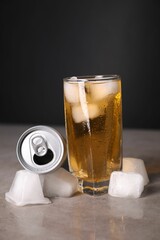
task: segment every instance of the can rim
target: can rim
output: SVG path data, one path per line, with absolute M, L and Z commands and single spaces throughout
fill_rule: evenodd
M 44 125 L 38 125 L 30 128 L 23 132 L 23 133 L 19 138 L 17 142 L 16 149 L 16 153 L 18 160 L 23 167 L 27 170 L 40 174 L 46 173 L 52 171 L 54 171 L 61 166 L 64 162 L 67 156 L 66 144 L 66 140 L 65 139 L 62 135 L 61 133 L 60 133 L 55 129 L 51 127 Z M 33 167 L 26 163 L 26 162 L 21 153 L 21 149 L 20 151 L 23 142 L 25 138 L 28 134 L 33 132 L 36 131 L 40 131 L 38 130 L 42 131 L 45 130 L 49 132 L 53 132 L 57 136 L 59 141 L 62 146 L 63 144 L 63 149 L 59 158 L 62 161 L 57 161 L 59 162 L 55 165 L 56 164 L 49 164 L 50 168 L 47 168 L 47 164 L 44 165 L 38 168 L 37 169 Z

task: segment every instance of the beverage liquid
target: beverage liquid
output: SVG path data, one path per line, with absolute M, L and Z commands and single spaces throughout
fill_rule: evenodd
M 84 181 L 95 183 L 99 183 L 108 180 L 112 171 L 116 170 L 120 170 L 121 166 L 122 123 L 121 91 L 121 80 L 113 80 L 105 81 L 101 81 L 86 81 L 82 82 L 74 81 L 64 82 L 64 99 L 66 128 L 68 145 L 68 154 L 70 170 L 75 176 Z

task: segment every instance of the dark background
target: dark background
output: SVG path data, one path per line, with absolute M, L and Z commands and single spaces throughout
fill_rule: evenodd
M 133 128 L 160 128 L 160 109 L 159 105 L 160 91 L 159 63 L 160 51 L 160 2 L 155 0 L 149 1 L 143 1 L 129 0 L 124 1 L 104 0 L 58 1 L 28 1 L 24 0 L 18 1 L 9 1 L 5 0 L 0 2 L 1 30 L 1 52 L 0 87 L 0 123 L 56 124 L 60 125 L 64 124 L 63 105 L 63 78 L 69 76 L 77 75 L 106 74 L 118 74 L 122 76 L 123 92 L 123 123 L 124 127 Z

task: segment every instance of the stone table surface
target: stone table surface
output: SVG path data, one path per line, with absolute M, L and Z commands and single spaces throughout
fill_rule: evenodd
M 127 129 L 123 131 L 123 156 L 127 157 L 137 157 L 144 160 L 149 176 L 150 182 L 145 189 L 140 199 L 124 199 L 111 197 L 107 194 L 96 197 L 89 196 L 85 194 L 78 194 L 71 198 L 54 198 L 51 205 L 31 205 L 23 207 L 17 207 L 5 201 L 5 194 L 9 189 L 15 175 L 16 171 L 22 169 L 16 157 L 15 147 L 18 139 L 23 132 L 31 126 L 23 125 L 0 125 L 0 240 L 8 239 L 6 240 L 14 239 L 18 240 L 33 239 L 41 240 L 50 239 L 57 240 L 61 239 L 74 240 L 132 240 L 160 240 L 160 131 L 154 130 L 133 130 Z M 64 134 L 64 127 L 55 127 L 63 134 Z

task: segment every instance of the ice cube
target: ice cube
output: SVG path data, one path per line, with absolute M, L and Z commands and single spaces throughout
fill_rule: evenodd
M 79 101 L 79 91 L 78 82 L 77 84 L 75 83 L 69 83 L 65 82 L 64 85 L 64 94 L 66 98 L 69 103 L 78 103 Z
M 139 173 L 128 173 L 117 171 L 113 171 L 115 172 L 112 172 L 109 185 L 108 194 L 115 197 L 128 198 L 139 198 L 144 189 L 144 185 L 143 178 Z
M 21 170 L 16 172 L 14 179 L 9 191 L 5 194 L 5 198 L 7 201 L 12 203 L 18 206 L 23 206 L 31 204 L 46 204 L 51 203 L 49 199 L 44 197 L 41 182 L 38 174 L 33 173 L 26 170 Z
M 114 94 L 118 92 L 118 83 L 113 81 L 110 81 L 106 83 L 100 82 L 96 82 L 98 83 L 91 84 L 90 88 L 92 99 L 96 100 L 94 101 L 100 100 L 104 98 L 108 95 L 110 94 Z
M 89 116 L 90 119 L 94 119 L 94 118 L 98 117 L 99 113 L 100 114 L 98 106 L 95 104 L 88 104 L 88 108 Z
M 82 108 L 81 105 L 76 105 L 72 107 L 72 115 L 74 122 L 79 123 L 84 121 L 88 121 L 90 117 L 91 120 L 92 119 L 97 118 L 100 113 L 99 114 L 99 109 L 97 105 L 95 104 L 87 104 L 85 108 L 85 110 L 86 110 L 88 114 L 85 113 Z
M 70 197 L 75 194 L 78 190 L 78 183 L 77 178 L 72 175 L 69 172 L 62 168 L 60 168 L 54 172 L 52 172 L 45 174 L 44 181 L 44 188 L 43 186 L 44 195 L 47 197 L 52 197 L 56 196 L 61 197 Z
M 144 180 L 144 185 L 147 185 L 149 182 L 148 174 L 147 173 L 144 162 L 143 160 L 136 158 L 123 158 L 123 169 L 122 167 L 123 172 L 133 172 L 141 174 Z

